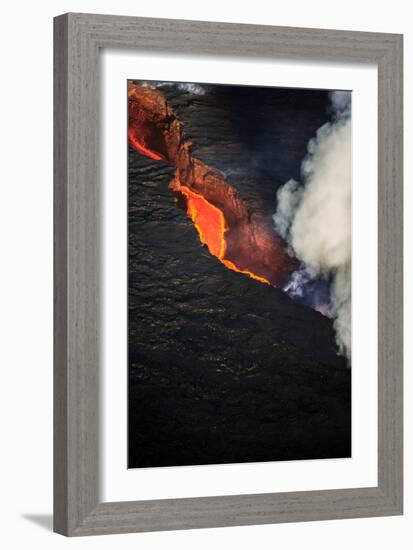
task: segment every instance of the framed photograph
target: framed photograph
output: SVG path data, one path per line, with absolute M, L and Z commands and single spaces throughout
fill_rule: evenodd
M 402 394 L 402 39 L 401 35 L 65 13 L 55 19 L 55 220 L 54 531 L 68 536 L 258 524 L 401 514 L 403 505 Z

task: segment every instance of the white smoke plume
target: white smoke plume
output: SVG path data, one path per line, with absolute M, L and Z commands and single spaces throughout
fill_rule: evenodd
M 351 92 L 347 91 L 343 91 L 337 90 L 338 91 L 333 91 L 329 93 L 329 97 L 331 104 L 333 110 L 335 114 L 340 116 L 344 114 L 349 115 L 351 106 Z
M 169 87 L 174 87 L 174 86 L 183 92 L 189 93 L 195 95 L 204 95 L 206 92 L 206 88 L 200 84 L 192 83 L 175 82 L 157 81 L 142 81 L 141 84 L 150 88 L 155 89 L 164 87 L 168 88 Z
M 273 218 L 278 232 L 287 242 L 292 220 L 292 215 L 297 209 L 301 201 L 303 191 L 303 187 L 298 182 L 291 178 L 284 186 L 280 188 L 277 194 L 277 212 Z
M 302 184 L 290 179 L 277 193 L 278 202 L 277 211 L 273 217 L 276 229 L 287 241 L 295 254 L 307 268 L 295 273 L 285 289 L 290 294 L 288 286 L 292 286 L 293 292 L 305 292 L 305 287 L 298 289 L 301 280 L 305 286 L 308 282 L 308 277 L 303 276 L 306 271 L 332 280 L 331 287 L 331 302 L 325 312 L 334 319 L 334 325 L 339 352 L 350 358 L 351 352 L 351 139 L 350 92 L 332 92 L 330 98 L 334 113 L 333 122 L 325 124 L 318 130 L 315 138 L 311 139 L 308 145 L 308 153 L 302 164 Z

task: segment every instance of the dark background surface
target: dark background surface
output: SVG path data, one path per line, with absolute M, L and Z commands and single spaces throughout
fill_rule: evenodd
M 129 277 L 128 303 L 129 399 L 129 434 L 128 467 L 143 467 L 346 457 L 351 455 L 351 373 L 344 358 L 337 355 L 331 321 L 314 310 L 294 302 L 281 291 L 226 268 L 202 246 L 191 220 L 177 206 L 168 186 L 174 170 L 164 163 L 141 156 L 130 148 L 128 189 Z M 174 85 L 160 88 L 184 125 L 185 136 L 196 144 L 196 156 L 206 163 L 223 171 L 228 180 L 252 206 L 270 215 L 276 210 L 276 189 L 291 177 L 299 179 L 301 162 L 306 152 L 308 140 L 329 117 L 328 92 L 305 90 L 218 86 L 205 86 L 205 95 L 194 95 Z

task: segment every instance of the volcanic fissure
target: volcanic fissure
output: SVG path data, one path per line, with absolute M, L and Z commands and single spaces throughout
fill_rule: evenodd
M 128 135 L 130 145 L 138 152 L 154 160 L 164 161 L 176 168 L 175 175 L 169 186 L 185 209 L 198 232 L 201 243 L 229 269 L 245 274 L 258 281 L 278 287 L 282 286 L 297 266 L 297 260 L 288 253 L 284 243 L 261 213 L 250 210 L 245 202 L 238 194 L 234 187 L 229 184 L 222 173 L 202 162 L 193 155 L 194 145 L 183 138 L 183 125 L 158 90 L 145 86 L 129 83 L 128 88 Z

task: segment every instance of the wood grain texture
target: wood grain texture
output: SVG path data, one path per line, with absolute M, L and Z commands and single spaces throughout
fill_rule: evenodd
M 67 532 L 68 473 L 67 468 L 67 386 L 67 235 L 66 227 L 67 211 L 67 113 L 67 77 L 68 73 L 67 60 L 67 19 L 60 18 L 55 21 L 54 34 L 55 47 L 54 52 L 54 168 L 54 528 L 59 532 Z
M 402 40 L 400 36 L 381 60 L 378 66 L 379 105 L 378 128 L 378 303 L 378 340 L 379 344 L 378 363 L 378 453 L 379 457 L 378 470 L 378 479 L 380 488 L 398 507 L 402 508 L 403 492 L 403 366 L 403 196 L 402 177 L 403 161 L 402 104 L 403 72 Z
M 402 514 L 402 136 L 402 39 L 401 35 L 313 29 L 307 29 L 80 14 L 67 14 L 55 18 L 55 122 L 54 175 L 55 240 L 54 441 L 54 529 L 68 536 L 286 522 Z M 336 490 L 147 501 L 101 503 L 99 497 L 99 427 L 100 221 L 98 92 L 99 88 L 98 54 L 102 47 L 139 48 L 147 51 L 180 52 L 202 55 L 225 55 L 275 58 L 279 57 L 333 61 L 352 61 L 377 64 L 379 77 L 379 363 L 378 487 Z

